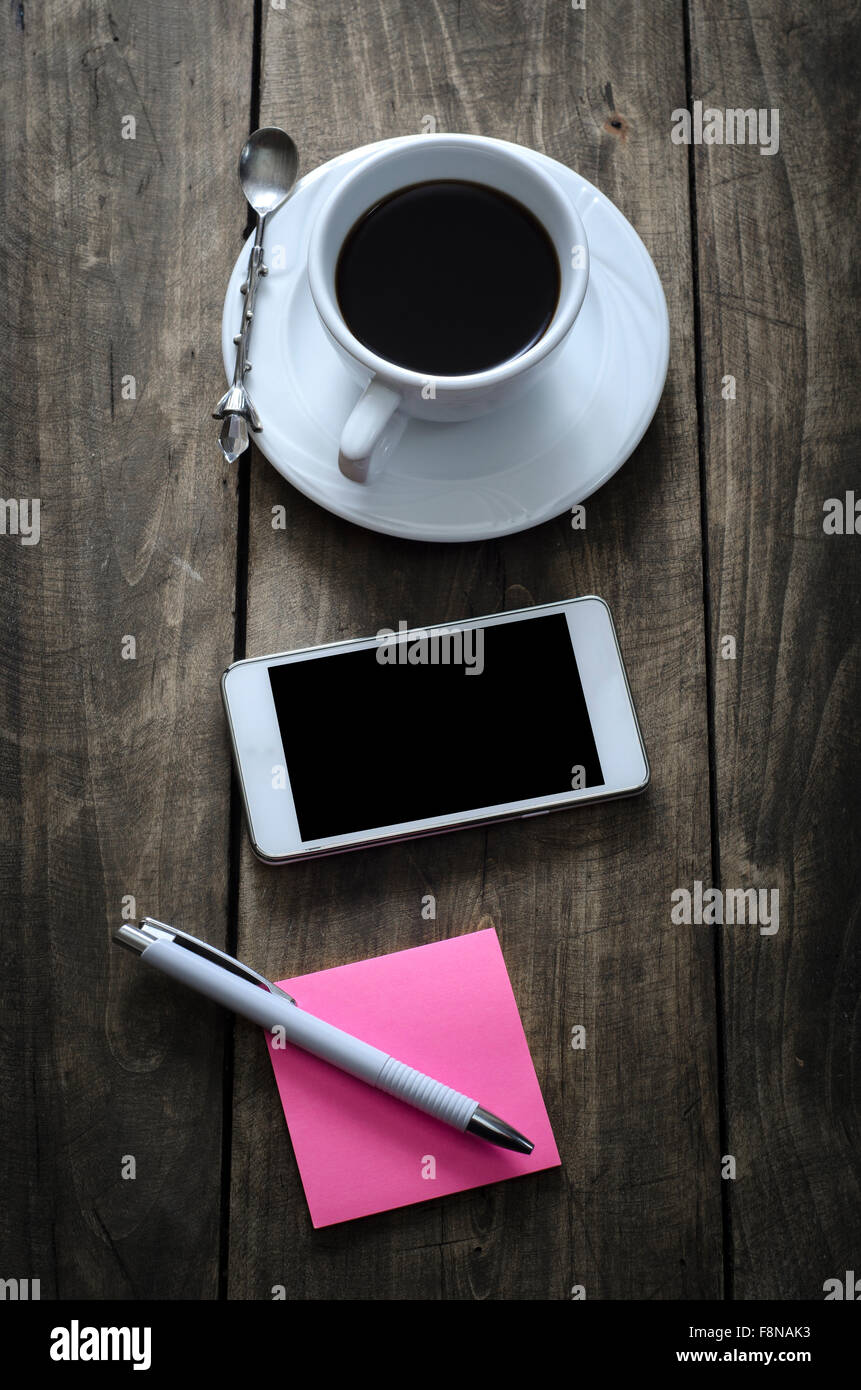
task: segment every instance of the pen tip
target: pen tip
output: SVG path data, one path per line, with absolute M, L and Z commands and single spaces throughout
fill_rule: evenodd
M 478 1106 L 467 1126 L 466 1131 L 508 1150 L 526 1155 L 532 1154 L 534 1143 L 503 1120 L 489 1112 L 482 1107 Z

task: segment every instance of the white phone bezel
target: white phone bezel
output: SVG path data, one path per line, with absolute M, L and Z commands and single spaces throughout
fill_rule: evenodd
M 434 630 L 464 630 L 531 619 L 564 609 L 605 781 L 601 786 L 482 808 L 470 812 L 390 825 L 304 843 L 301 839 L 268 672 L 270 667 L 379 645 L 376 637 L 349 640 L 234 662 L 222 676 L 222 692 L 253 851 L 265 862 L 283 863 L 475 825 L 562 810 L 580 803 L 637 794 L 648 786 L 650 769 L 609 607 L 599 597 L 589 596 L 461 621 L 434 625 Z M 275 769 L 283 769 L 283 779 L 275 776 Z

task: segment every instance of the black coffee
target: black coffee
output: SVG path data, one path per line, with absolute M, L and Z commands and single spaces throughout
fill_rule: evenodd
M 556 311 L 560 288 L 560 270 L 555 248 L 543 226 L 522 204 L 490 187 L 465 181 L 443 180 L 415 184 L 387 197 L 359 219 L 345 239 L 336 268 L 336 291 L 341 313 L 356 338 L 375 353 L 394 363 L 430 376 L 474 374 L 520 355 L 541 338 Z

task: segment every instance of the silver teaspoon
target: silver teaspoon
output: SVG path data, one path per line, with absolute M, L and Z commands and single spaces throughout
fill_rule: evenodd
M 258 218 L 245 283 L 240 287 L 244 298 L 241 328 L 234 338 L 237 349 L 232 385 L 219 402 L 213 417 L 224 421 L 219 437 L 220 446 L 227 461 L 233 463 L 249 445 L 248 424 L 255 433 L 263 428 L 244 383 L 246 373 L 252 369 L 247 357 L 258 279 L 268 273 L 263 260 L 263 242 L 266 219 L 286 201 L 295 186 L 298 170 L 298 153 L 295 143 L 287 133 L 277 127 L 265 127 L 255 131 L 242 148 L 239 163 L 239 178 L 246 199 Z

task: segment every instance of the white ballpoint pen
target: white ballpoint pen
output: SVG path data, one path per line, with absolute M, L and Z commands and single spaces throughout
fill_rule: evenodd
M 256 972 L 216 948 L 162 922 L 147 917 L 136 926 L 124 922 L 114 933 L 114 941 L 136 952 L 149 965 L 272 1032 L 280 1029 L 286 1040 L 351 1075 L 457 1129 L 521 1154 L 531 1154 L 534 1144 L 476 1101 L 398 1061 L 383 1051 L 302 1010 L 291 996 Z

